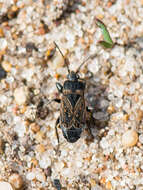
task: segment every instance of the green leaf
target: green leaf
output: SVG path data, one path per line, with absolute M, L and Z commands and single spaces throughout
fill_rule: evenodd
M 109 43 L 105 41 L 99 41 L 98 43 L 104 47 L 107 48 L 112 48 L 114 44 Z
M 112 48 L 114 44 L 106 27 L 103 22 L 98 19 L 96 19 L 97 27 L 98 25 L 99 29 L 100 27 L 103 35 L 104 41 L 99 41 L 99 42 L 103 47 L 108 48 Z

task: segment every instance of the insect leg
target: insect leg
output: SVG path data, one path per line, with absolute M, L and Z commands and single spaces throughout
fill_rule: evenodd
M 60 99 L 54 98 L 56 99 L 49 100 L 47 104 L 47 105 L 53 102 L 54 101 L 58 103 L 62 102 L 61 101 Z
M 58 142 L 59 145 L 59 138 L 57 126 L 59 125 L 59 116 L 57 120 L 56 119 L 55 128 L 56 135 Z
M 87 114 L 86 120 L 89 124 L 90 127 L 94 126 L 96 122 L 96 121 L 92 114 L 92 112 L 87 106 L 86 111 L 86 116 Z
M 61 103 L 61 99 L 59 99 L 56 98 L 52 100 L 56 102 L 58 103 Z
M 86 107 L 86 125 L 91 138 L 92 139 L 94 139 L 94 135 L 93 137 L 91 129 L 94 125 L 95 127 L 95 120 L 93 116 L 92 115 L 91 109 L 90 111 L 88 107 Z

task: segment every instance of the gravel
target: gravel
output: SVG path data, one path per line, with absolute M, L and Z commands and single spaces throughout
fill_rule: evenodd
M 112 1 L 86 0 L 79 1 L 71 0 L 52 1 L 44 0 L 39 1 L 29 0 L 0 0 L 0 115 L 0 189 L 11 190 L 15 188 L 30 190 L 55 190 L 54 181 L 57 178 L 63 189 L 74 190 L 82 189 L 83 190 L 131 190 L 135 189 L 139 190 L 143 189 L 143 109 L 143 75 L 142 71 L 143 51 L 143 1 L 119 0 Z M 73 144 L 68 143 L 64 138 L 60 129 L 58 128 L 60 143 L 59 151 L 57 153 L 57 140 L 54 127 L 59 114 L 60 105 L 54 102 L 48 105 L 48 101 L 54 98 L 60 98 L 55 83 L 59 80 L 62 85 L 68 73 L 62 57 L 58 51 L 54 47 L 53 41 L 57 43 L 63 53 L 70 61 L 69 68 L 75 71 L 84 60 L 89 56 L 94 54 L 96 56 L 89 60 L 81 69 L 79 74 L 81 78 L 85 78 L 87 82 L 87 86 L 85 94 L 86 103 L 93 112 L 93 116 L 96 120 L 95 125 L 91 127 L 92 138 L 90 138 L 89 131 L 85 129 L 78 141 Z M 119 44 L 108 50 L 100 46 L 97 42 L 103 39 L 101 31 L 97 26 L 95 22 L 95 18 L 102 20 L 107 27 L 114 42 Z

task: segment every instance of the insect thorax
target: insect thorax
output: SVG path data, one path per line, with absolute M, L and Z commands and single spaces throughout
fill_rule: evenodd
M 73 81 L 67 80 L 64 82 L 63 89 L 63 90 L 67 91 L 66 90 L 70 91 L 69 90 L 72 92 L 74 92 L 79 91 L 84 92 L 85 88 L 85 83 L 81 81 L 77 80 L 78 81 Z

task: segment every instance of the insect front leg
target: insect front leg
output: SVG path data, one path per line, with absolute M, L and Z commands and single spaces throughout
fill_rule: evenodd
M 53 102 L 54 101 L 58 103 L 62 102 L 61 101 L 61 99 L 55 98 L 56 99 L 49 100 L 47 104 L 47 105 Z
M 55 131 L 58 143 L 58 146 L 56 150 L 55 149 L 57 155 L 58 151 L 59 153 L 59 148 L 60 144 L 58 131 L 58 127 L 60 123 L 60 117 L 58 117 L 55 124 Z

